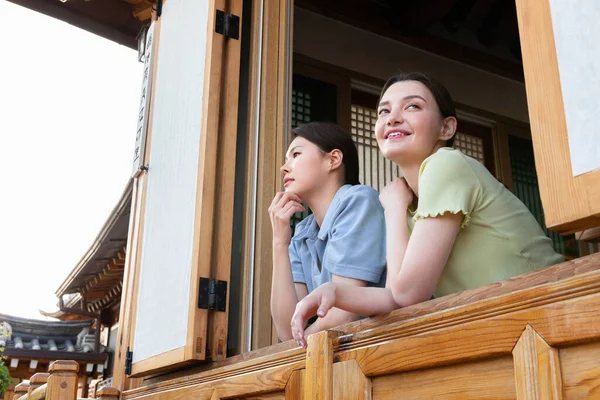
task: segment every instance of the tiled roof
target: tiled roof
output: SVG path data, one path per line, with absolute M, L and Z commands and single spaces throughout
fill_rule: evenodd
M 23 318 L 0 314 L 0 324 L 3 324 L 7 332 L 0 335 L 0 344 L 7 349 L 14 349 L 69 352 L 89 353 L 94 351 L 95 332 L 90 327 L 92 321 L 43 321 Z

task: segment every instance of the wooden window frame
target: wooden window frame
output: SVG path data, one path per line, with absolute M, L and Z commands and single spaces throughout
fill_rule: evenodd
M 545 213 L 546 225 L 555 231 L 565 234 L 600 226 L 600 171 L 594 171 L 578 176 L 572 176 L 571 158 L 565 114 L 549 0 L 516 0 L 517 15 L 519 27 L 532 136 L 541 196 Z
M 200 276 L 209 277 L 228 282 L 230 274 L 231 246 L 218 245 L 219 239 L 232 236 L 233 222 L 233 200 L 235 171 L 236 135 L 226 134 L 237 129 L 237 117 L 240 58 L 240 40 L 229 40 L 214 31 L 215 17 L 217 9 L 241 16 L 243 1 L 211 0 L 208 6 L 208 18 L 202 109 L 202 118 L 199 149 L 198 184 L 196 198 L 189 305 L 185 346 L 133 363 L 131 376 L 125 376 L 126 352 L 130 349 L 135 350 L 134 342 L 139 286 L 142 238 L 144 230 L 148 176 L 144 172 L 134 178 L 132 208 L 130 223 L 120 322 L 121 326 L 115 359 L 113 385 L 121 390 L 135 387 L 142 382 L 138 379 L 132 379 L 202 360 L 220 360 L 226 357 L 228 311 L 211 313 L 197 307 Z M 152 90 L 147 144 L 144 154 L 144 164 L 149 163 L 154 108 L 155 92 Z M 157 21 L 155 45 L 159 47 L 161 19 Z M 154 68 L 151 75 L 157 76 Z

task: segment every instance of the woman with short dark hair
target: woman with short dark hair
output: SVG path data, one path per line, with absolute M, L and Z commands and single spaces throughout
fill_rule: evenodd
M 284 192 L 277 193 L 269 209 L 273 233 L 273 265 L 271 307 L 272 316 L 280 339 L 287 340 L 292 338 L 290 324 L 297 302 L 324 283 L 335 282 L 355 287 L 385 285 L 385 231 L 383 210 L 378 199 L 378 193 L 370 187 L 359 184 L 358 153 L 350 134 L 337 125 L 319 122 L 313 122 L 296 128 L 293 132 L 293 139 L 287 151 L 285 164 L 281 168 L 283 178 Z M 344 310 L 332 309 L 326 318 L 319 319 L 306 332 L 312 332 L 333 327 L 357 319 L 355 314 Z M 291 234 L 290 219 L 294 213 L 304 211 L 303 203 L 309 207 L 313 213 L 297 224 L 293 238 Z

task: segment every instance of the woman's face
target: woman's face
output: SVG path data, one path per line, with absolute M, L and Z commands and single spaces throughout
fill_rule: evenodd
M 437 104 L 432 94 L 426 86 L 416 81 L 401 81 L 390 86 L 384 94 L 378 107 L 378 119 L 375 126 L 375 134 L 380 150 L 385 157 L 399 164 L 414 162 L 420 163 L 439 148 L 443 146 L 446 139 L 443 135 L 445 127 Z
M 286 156 L 286 162 L 281 168 L 284 190 L 296 194 L 302 199 L 304 199 L 320 187 L 326 181 L 330 168 L 330 161 L 328 156 L 317 145 L 302 137 L 296 137 L 290 144 Z

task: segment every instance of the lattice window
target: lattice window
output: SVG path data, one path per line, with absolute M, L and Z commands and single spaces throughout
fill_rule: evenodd
M 379 191 L 388 183 L 397 177 L 401 176 L 399 167 L 389 160 L 385 159 L 379 150 L 376 139 L 374 135 L 374 129 L 377 118 L 377 110 L 359 105 L 351 105 L 351 132 L 353 139 L 356 143 L 359 157 L 360 169 L 359 178 L 362 184 L 369 185 Z
M 311 121 L 311 95 L 305 92 L 296 90 L 292 90 L 292 97 L 291 102 L 292 114 L 291 119 L 292 125 L 292 129 L 298 126 Z
M 485 165 L 485 158 L 484 143 L 483 139 L 478 137 L 459 132 L 457 132 L 454 139 L 453 148 L 458 149 L 463 153 L 477 160 L 482 164 Z

